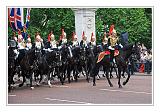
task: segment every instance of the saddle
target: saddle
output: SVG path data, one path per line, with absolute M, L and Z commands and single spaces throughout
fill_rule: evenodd
M 103 56 L 110 55 L 111 54 L 109 50 L 107 50 L 102 52 L 98 55 L 98 59 L 96 63 L 98 63 L 105 57 Z M 114 53 L 114 57 L 118 56 L 119 54 L 119 50 L 115 50 Z

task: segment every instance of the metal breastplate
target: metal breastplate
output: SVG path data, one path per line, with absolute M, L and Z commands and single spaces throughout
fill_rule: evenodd
M 57 46 L 55 39 L 54 41 L 51 41 L 51 46 L 52 48 L 56 48 Z
M 110 42 L 112 47 L 115 46 L 118 40 L 118 38 L 116 37 L 110 37 Z

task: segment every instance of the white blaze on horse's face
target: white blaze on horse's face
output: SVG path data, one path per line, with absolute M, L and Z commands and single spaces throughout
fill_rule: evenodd
M 136 45 L 133 45 L 133 49 L 135 46 Z
M 19 52 L 16 48 L 14 51 L 15 55 L 16 53 L 15 59 L 17 59 L 19 55 Z
M 59 54 L 60 56 L 60 62 L 61 60 L 61 53 Z
M 71 52 L 71 47 L 68 47 L 69 51 L 70 57 L 73 57 L 72 50 Z

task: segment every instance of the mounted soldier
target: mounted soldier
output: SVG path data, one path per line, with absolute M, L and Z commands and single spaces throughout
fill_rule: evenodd
M 60 39 L 59 46 L 63 46 L 67 44 L 67 40 L 66 35 L 67 35 L 65 31 L 64 30 L 63 28 L 62 31 L 62 35 L 61 33 Z
M 55 37 L 52 30 L 51 32 L 48 36 L 48 42 L 50 43 L 51 49 L 53 49 L 57 48 L 57 40 L 56 42 Z
M 111 62 L 113 62 L 113 58 L 118 55 L 119 55 L 119 49 L 123 47 L 120 43 L 119 45 L 119 38 L 118 38 L 116 30 L 114 29 L 114 25 L 111 25 L 109 33 L 110 35 L 108 38 L 108 45 L 109 45 L 108 49 L 110 49 L 111 55 Z
M 26 45 L 22 36 L 21 32 L 19 30 L 18 35 L 18 49 L 21 50 L 25 49 Z
M 30 35 L 28 35 L 26 46 L 28 50 L 32 48 L 32 45 Z
M 104 37 L 103 38 L 102 45 L 104 50 L 108 49 L 108 41 L 107 34 L 108 33 L 104 32 Z
M 77 35 L 73 32 L 72 41 L 71 45 L 74 47 L 79 46 L 79 43 L 77 39 Z
M 43 40 L 40 35 L 39 32 L 36 32 L 35 39 L 35 47 L 39 50 L 43 48 L 41 47 L 45 46 L 43 44 Z
M 14 40 L 17 44 L 18 38 L 17 40 L 16 34 L 17 33 L 13 32 L 13 36 L 11 40 Z
M 87 37 L 84 32 L 83 30 L 82 39 L 80 43 L 80 46 L 83 47 L 87 47 L 88 41 L 87 42 Z
M 25 43 L 21 33 L 22 32 L 18 31 L 18 45 L 17 45 L 19 52 L 18 59 L 17 60 L 19 64 L 20 62 L 25 55 L 26 47 L 26 43 Z
M 95 47 L 96 45 L 96 39 L 92 31 L 91 37 L 91 41 L 89 42 L 89 46 Z

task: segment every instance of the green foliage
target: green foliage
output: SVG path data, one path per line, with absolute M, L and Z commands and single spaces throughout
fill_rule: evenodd
M 55 37 L 58 40 L 61 33 L 61 28 L 64 28 L 68 38 L 70 39 L 73 31 L 75 30 L 75 22 L 74 12 L 69 8 L 32 8 L 31 11 L 31 17 L 29 27 L 27 30 L 28 34 L 30 34 L 32 39 L 36 38 L 35 37 L 35 32 L 39 31 L 42 37 L 42 38 L 47 39 L 48 35 L 51 30 L 53 30 Z M 12 35 L 12 31 L 10 27 L 8 29 L 9 37 L 13 36 Z
M 136 40 L 140 42 L 145 44 L 146 47 L 151 48 L 152 46 L 152 9 L 150 8 L 98 8 L 96 12 L 96 30 L 97 40 L 98 44 L 102 40 L 104 31 L 109 29 L 104 29 L 104 24 L 109 25 L 114 24 L 118 34 L 119 36 L 121 32 L 126 31 L 129 33 L 129 40 L 130 42 L 134 42 Z M 27 30 L 28 34 L 30 34 L 32 39 L 34 39 L 35 33 L 37 31 L 39 31 L 41 35 L 44 39 L 47 39 L 47 37 L 50 31 L 53 30 L 56 39 L 58 40 L 61 33 L 61 28 L 64 28 L 68 39 L 71 39 L 72 33 L 75 29 L 75 21 L 74 12 L 69 8 L 32 8 L 31 11 L 31 18 L 30 22 L 29 27 Z M 12 31 L 10 27 L 8 27 L 8 32 L 10 38 L 12 35 Z M 24 12 L 26 12 L 26 9 L 24 9 Z
M 104 28 L 104 24 L 106 24 L 110 26 L 112 24 L 114 24 L 118 34 L 119 36 L 121 32 L 126 31 L 129 33 L 129 42 L 139 41 L 140 42 L 145 44 L 147 46 L 145 47 L 151 48 L 152 46 L 152 27 L 151 29 L 152 23 L 152 13 L 151 8 L 143 9 L 145 8 L 101 8 L 96 11 L 96 27 L 97 33 L 99 32 L 104 33 L 104 31 L 99 27 L 103 26 Z M 103 36 L 102 34 L 100 37 L 97 37 L 99 41 Z

